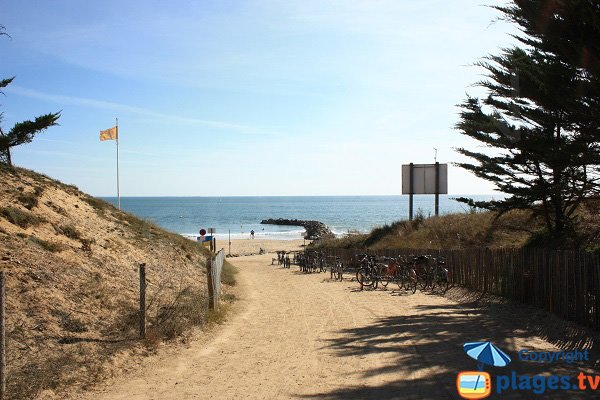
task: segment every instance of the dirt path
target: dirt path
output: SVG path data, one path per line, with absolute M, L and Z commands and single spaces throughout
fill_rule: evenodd
M 520 373 L 536 374 L 549 372 L 576 375 L 575 370 L 564 363 L 551 367 L 516 361 L 516 352 L 522 348 L 556 351 L 551 344 L 531 336 L 506 316 L 485 314 L 478 310 L 460 305 L 441 296 L 419 293 L 411 295 L 389 291 L 358 291 L 356 282 L 330 282 L 328 274 L 302 275 L 294 268 L 286 270 L 270 265 L 271 255 L 232 259 L 241 271 L 239 275 L 241 298 L 237 305 L 238 310 L 211 341 L 194 343 L 174 356 L 143 368 L 131 376 L 119 378 L 108 387 L 90 394 L 89 399 L 278 399 L 301 398 L 360 399 L 457 399 L 455 384 L 457 371 L 476 369 L 476 363 L 463 353 L 462 343 L 472 341 L 492 341 L 513 356 L 514 370 Z M 551 392 L 538 398 L 586 398 L 580 393 Z M 500 397 L 493 395 L 489 398 L 519 399 L 528 397 L 518 392 L 507 392 Z M 493 373 L 503 373 L 499 368 Z

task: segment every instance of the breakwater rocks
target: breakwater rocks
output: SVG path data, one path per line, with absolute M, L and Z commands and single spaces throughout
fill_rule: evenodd
M 310 240 L 328 239 L 336 237 L 333 233 L 324 223 L 318 221 L 310 220 L 286 219 L 280 218 L 278 219 L 268 219 L 261 221 L 261 224 L 279 225 L 294 226 L 300 226 L 304 227 L 306 231 L 304 237 L 305 239 Z

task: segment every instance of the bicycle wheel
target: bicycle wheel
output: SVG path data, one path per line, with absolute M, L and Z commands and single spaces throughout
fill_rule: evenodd
M 402 273 L 395 279 L 395 282 L 398 286 L 400 290 L 405 288 L 405 278 Z
M 450 289 L 452 282 L 452 277 L 450 271 L 449 272 L 446 268 L 445 273 L 445 281 L 443 286 L 442 286 L 444 293 L 448 291 Z
M 373 278 L 371 275 L 370 271 L 365 268 L 361 268 L 356 272 L 356 276 L 357 280 L 361 286 L 362 287 L 360 288 L 373 286 L 374 282 Z
M 337 274 L 336 279 L 342 281 L 343 279 L 343 265 L 340 261 L 337 266 Z
M 417 275 L 414 269 L 409 269 L 406 274 L 404 279 L 405 289 L 412 292 L 413 294 L 416 292 L 418 281 Z
M 424 274 L 418 277 L 419 285 L 420 290 L 424 291 L 425 290 L 429 287 L 431 286 L 431 282 L 432 278 L 431 274 L 429 272 L 425 272 Z
M 387 287 L 389 283 L 392 279 L 393 278 L 390 274 L 388 266 L 384 264 L 378 264 L 376 269 L 378 275 L 378 279 L 380 283 L 383 288 L 387 288 Z

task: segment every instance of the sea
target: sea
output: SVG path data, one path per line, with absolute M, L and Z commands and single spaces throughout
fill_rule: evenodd
M 121 197 L 121 209 L 144 219 L 151 221 L 168 230 L 195 239 L 200 229 L 214 228 L 216 239 L 229 237 L 233 239 L 248 238 L 253 229 L 257 238 L 286 240 L 301 239 L 304 231 L 303 227 L 267 225 L 259 224 L 264 219 L 279 218 L 322 221 L 337 235 L 343 235 L 355 232 L 368 232 L 376 227 L 408 219 L 408 196 L 392 195 L 388 196 L 307 196 L 239 197 Z M 440 214 L 469 212 L 469 207 L 454 200 L 459 197 L 468 197 L 480 200 L 498 199 L 502 196 L 468 195 L 440 195 Z M 414 197 L 414 212 L 429 216 L 434 215 L 434 196 L 421 195 Z M 116 206 L 117 197 L 102 197 Z

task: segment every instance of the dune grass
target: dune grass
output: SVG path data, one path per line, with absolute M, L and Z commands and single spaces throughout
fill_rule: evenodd
M 461 249 L 481 247 L 493 248 L 514 247 L 582 248 L 591 251 L 600 251 L 600 200 L 588 200 L 579 209 L 574 221 L 576 231 L 573 237 L 559 243 L 550 239 L 541 217 L 536 217 L 531 211 L 521 210 L 514 210 L 501 215 L 491 212 L 472 212 L 425 218 L 423 215 L 418 215 L 411 221 L 399 221 L 376 228 L 367 234 L 353 234 L 343 237 L 318 243 L 315 247 L 330 248 L 346 248 L 379 250 L 408 248 L 417 249 Z
M 2 216 L 6 219 L 11 223 L 25 229 L 32 226 L 36 226 L 45 221 L 44 219 L 32 213 L 13 207 L 5 207 L 0 209 L 0 216 Z
M 238 272 L 237 268 L 230 263 L 226 260 L 225 260 L 222 268 L 221 275 L 221 282 L 226 285 L 233 286 L 237 285 L 236 275 Z
M 320 247 L 380 249 L 398 249 L 402 248 L 429 249 L 453 248 L 457 249 L 477 247 L 515 247 L 524 246 L 534 232 L 542 228 L 540 221 L 531 217 L 530 213 L 519 211 L 513 211 L 498 218 L 496 214 L 489 212 L 455 214 L 426 218 L 419 214 L 411 221 L 399 221 L 376 228 L 368 234 L 349 235 L 342 238 L 320 243 Z

